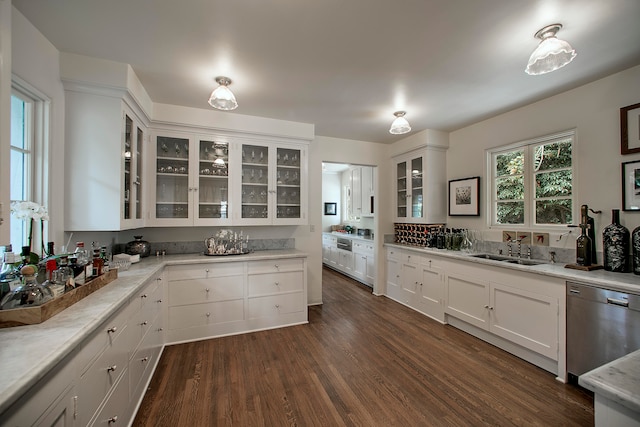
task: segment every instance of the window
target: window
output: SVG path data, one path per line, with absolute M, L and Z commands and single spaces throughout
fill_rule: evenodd
M 47 98 L 25 82 L 14 76 L 12 89 L 10 110 L 11 118 L 10 177 L 10 201 L 33 201 L 46 207 L 48 194 L 46 184 L 48 173 L 48 157 L 47 146 L 49 102 Z M 11 219 L 10 239 L 14 252 L 19 252 L 21 247 L 28 244 L 28 224 L 24 221 Z M 32 245 L 32 249 L 37 251 L 40 246 L 41 239 L 39 227 L 35 227 Z M 45 236 L 48 229 L 45 223 Z
M 488 163 L 491 189 L 488 193 L 491 198 L 489 205 L 492 226 L 509 225 L 518 225 L 528 227 L 550 227 L 571 224 L 576 214 L 573 193 L 573 163 L 572 159 L 575 131 L 571 131 L 488 150 Z

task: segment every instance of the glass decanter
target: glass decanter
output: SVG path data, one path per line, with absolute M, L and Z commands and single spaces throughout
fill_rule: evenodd
M 37 270 L 36 266 L 30 265 L 25 265 L 21 270 L 23 284 L 10 293 L 5 296 L 0 304 L 2 310 L 40 305 L 54 298 L 53 293 L 50 288 L 41 285 L 36 281 Z

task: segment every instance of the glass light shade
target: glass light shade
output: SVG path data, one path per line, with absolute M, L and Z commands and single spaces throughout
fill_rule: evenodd
M 404 113 L 395 113 L 396 119 L 392 123 L 389 132 L 392 134 L 402 134 L 410 132 L 411 128 L 408 122 L 404 117 Z
M 234 95 L 227 86 L 222 84 L 214 90 L 211 95 L 208 102 L 213 107 L 217 109 L 224 110 L 232 110 L 238 107 L 236 99 Z
M 576 51 L 572 48 L 568 42 L 559 39 L 555 37 L 549 37 L 542 40 L 530 57 L 527 67 L 525 71 L 531 75 L 539 75 L 548 73 L 558 69 L 570 63 L 576 56 Z

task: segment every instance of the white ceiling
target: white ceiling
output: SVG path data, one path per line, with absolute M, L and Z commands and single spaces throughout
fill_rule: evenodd
M 12 0 L 15 7 L 61 51 L 93 56 L 131 64 L 154 102 L 205 108 L 216 76 L 225 75 L 233 79 L 231 87 L 240 103 L 236 113 L 316 124 L 316 135 L 389 143 L 407 136 L 387 133 L 395 110 L 405 110 L 415 133 L 426 128 L 451 131 L 492 116 L 640 64 L 640 0 L 216 0 Z M 531 77 L 523 72 L 529 56 L 538 44 L 532 35 L 543 26 L 558 22 L 565 26 L 557 36 L 570 42 L 579 54 L 572 63 L 554 73 Z

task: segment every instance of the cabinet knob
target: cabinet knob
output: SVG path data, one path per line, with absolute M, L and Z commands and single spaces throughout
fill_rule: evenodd
M 276 270 L 279 270 L 279 266 L 280 265 L 276 264 L 274 266 Z
M 157 303 L 162 303 L 162 299 L 158 299 L 160 300 L 157 300 Z
M 205 290 L 206 293 L 209 293 L 210 291 L 209 287 L 208 289 L 207 287 Z
M 115 423 L 117 422 L 118 418 L 117 416 L 114 416 L 112 417 L 107 420 L 108 422 L 108 424 Z
M 211 315 L 210 311 L 209 313 L 208 311 L 206 314 L 206 317 L 210 317 Z
M 143 294 L 142 293 L 141 298 L 147 298 L 148 297 L 147 294 Z
M 111 365 L 113 366 L 109 366 L 107 369 L 108 372 L 112 372 L 116 370 L 117 369 L 117 365 Z
M 114 326 L 107 329 L 108 334 L 109 333 L 115 333 L 117 331 L 117 327 Z
M 277 304 L 276 303 L 275 308 L 279 310 L 280 306 L 281 305 Z
M 494 307 L 489 307 L 489 310 L 494 310 Z
M 149 357 L 145 357 L 141 359 L 141 362 L 147 362 L 149 359 Z
M 143 321 L 140 325 L 143 326 L 145 326 L 149 323 L 147 321 Z
M 490 307 L 488 305 L 484 305 L 484 308 L 487 309 Z
M 163 330 L 163 328 L 158 328 L 157 330 L 158 332 L 162 332 Z
M 208 268 L 204 270 L 206 271 L 204 272 L 209 273 L 210 270 Z
M 162 281 L 162 277 L 159 277 L 155 279 L 158 281 Z

